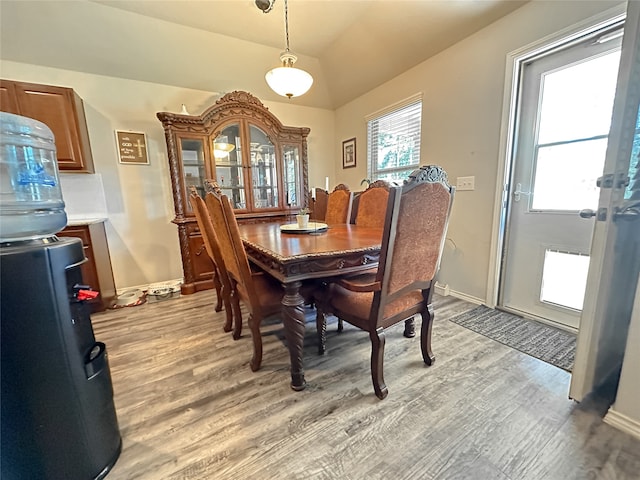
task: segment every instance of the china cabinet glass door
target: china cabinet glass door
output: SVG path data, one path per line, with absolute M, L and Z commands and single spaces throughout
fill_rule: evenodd
M 287 206 L 300 207 L 304 205 L 304 201 L 302 191 L 302 178 L 300 178 L 301 165 L 300 162 L 300 148 L 296 145 L 283 145 L 283 152 L 284 187 Z
M 250 165 L 254 210 L 275 208 L 279 208 L 278 187 L 277 157 L 275 147 L 263 130 L 253 125 L 249 125 L 250 143 Z
M 240 124 L 235 123 L 225 127 L 217 137 L 213 140 L 213 150 L 215 162 L 215 177 L 218 184 L 224 194 L 228 196 L 234 209 L 239 210 L 245 210 L 247 206 L 246 180 L 244 174 L 242 155 L 243 151 L 242 146 Z
M 182 162 L 183 174 L 183 179 L 186 191 L 189 191 L 191 186 L 195 187 L 200 195 L 204 197 L 204 181 L 207 177 L 206 167 L 205 144 L 204 139 L 200 138 L 180 138 L 180 153 Z M 185 205 L 187 211 L 191 212 L 191 207 L 188 201 Z

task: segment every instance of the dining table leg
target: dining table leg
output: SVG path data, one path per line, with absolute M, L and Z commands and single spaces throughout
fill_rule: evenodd
M 285 292 L 282 301 L 283 322 L 290 355 L 291 373 L 291 388 L 296 391 L 304 390 L 306 386 L 303 367 L 303 346 L 305 330 L 304 313 L 304 300 L 300 293 L 301 281 L 283 284 Z

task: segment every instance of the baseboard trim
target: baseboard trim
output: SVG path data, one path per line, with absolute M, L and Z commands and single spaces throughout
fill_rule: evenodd
M 118 288 L 116 289 L 117 295 L 121 295 L 123 292 L 133 290 L 137 290 L 148 291 L 151 284 L 142 284 L 144 285 L 129 286 L 131 287 L 122 288 Z M 175 278 L 177 279 L 172 279 L 165 282 L 178 282 L 182 283 L 183 282 L 183 278 Z M 156 283 L 158 282 L 154 282 L 152 283 Z
M 640 421 L 634 419 L 615 410 L 614 405 L 608 409 L 608 411 L 603 420 L 604 422 L 637 438 L 640 439 Z
M 457 291 L 453 290 L 449 290 L 449 295 L 450 295 L 459 299 L 463 300 L 479 305 L 483 305 L 485 302 L 485 300 L 477 297 L 473 296 Z

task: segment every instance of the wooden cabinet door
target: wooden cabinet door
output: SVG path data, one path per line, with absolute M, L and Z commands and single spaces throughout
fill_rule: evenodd
M 15 88 L 15 86 L 12 82 L 2 81 L 0 79 L 0 110 L 6 112 L 15 114 L 19 114 L 19 112 Z
M 16 90 L 18 101 L 22 114 L 45 123 L 54 132 L 58 164 L 60 168 L 82 169 L 83 161 L 77 125 L 75 117 L 73 92 L 66 88 L 50 86 L 16 83 Z

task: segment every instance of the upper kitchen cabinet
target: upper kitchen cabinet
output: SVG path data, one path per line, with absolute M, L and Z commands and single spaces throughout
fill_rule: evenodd
M 193 249 L 202 243 L 188 199 L 190 186 L 194 186 L 203 198 L 205 194 L 205 179 L 215 180 L 224 194 L 228 196 L 239 221 L 260 221 L 282 217 L 307 205 L 308 177 L 307 143 L 309 128 L 284 126 L 257 98 L 246 92 L 234 91 L 224 96 L 198 116 L 159 112 L 157 116 L 164 126 L 174 198 L 175 218 L 173 222 L 178 225 L 184 272 L 183 294 L 211 287 L 211 271 L 206 271 L 202 262 L 198 263 L 201 248 Z
M 0 80 L 0 110 L 21 115 L 38 120 L 46 124 L 53 132 L 55 137 L 56 149 L 59 170 L 68 173 L 94 173 L 94 168 L 82 99 L 70 88 L 4 80 Z

